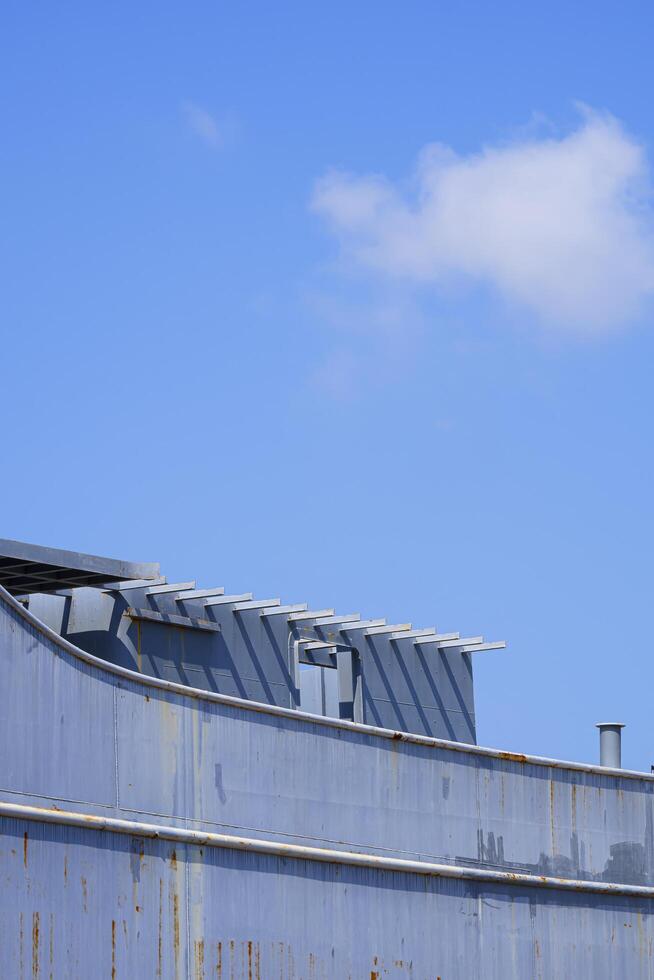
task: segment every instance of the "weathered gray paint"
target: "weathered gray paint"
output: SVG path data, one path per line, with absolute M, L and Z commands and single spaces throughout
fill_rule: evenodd
M 49 592 L 64 588 L 87 585 L 98 585 L 126 579 L 155 580 L 159 575 L 159 565 L 155 563 L 136 563 L 41 546 L 0 538 L 0 584 L 12 594 L 17 595 L 38 591 Z
M 55 637 L 0 591 L 0 689 L 5 693 L 0 721 L 0 798 L 6 801 L 288 844 L 433 863 L 569 879 L 654 887 L 653 780 L 651 776 L 536 760 L 465 745 L 391 733 L 183 689 L 98 662 Z M 0 976 L 42 975 L 59 977 L 134 976 L 315 977 L 541 977 L 652 978 L 652 899 L 434 876 L 161 840 L 15 818 L 0 816 Z
M 19 803 L 10 803 L 0 800 L 0 817 L 102 831 L 118 834 L 183 843 L 205 847 L 214 847 L 293 859 L 372 869 L 416 874 L 422 876 L 447 878 L 568 891 L 606 896 L 624 895 L 636 898 L 654 898 L 654 888 L 647 886 L 569 878 L 510 871 L 500 871 L 481 866 L 474 867 L 403 858 L 397 858 L 346 849 L 328 848 L 191 829 L 167 824 L 155 824 L 104 816 L 99 816 L 56 808 L 37 807 Z
M 369 978 L 414 978 L 420 980 L 485 978 L 577 978 L 639 980 L 652 977 L 652 901 L 615 896 L 600 899 L 587 895 L 384 872 L 143 839 L 9 820 L 3 824 L 3 872 L 10 885 L 0 890 L 0 961 L 5 977 L 50 976 L 83 980 L 93 977 L 235 978 L 239 980 Z

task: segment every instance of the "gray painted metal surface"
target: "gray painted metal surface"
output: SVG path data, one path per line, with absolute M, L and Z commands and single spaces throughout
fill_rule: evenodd
M 133 834 L 72 825 L 21 818 L 0 807 L 0 976 L 109 977 L 368 977 L 460 978 L 653 977 L 654 779 L 646 775 L 542 760 L 352 724 L 180 687 L 99 662 L 58 637 L 0 591 L 0 688 L 5 694 L 0 721 L 0 799 L 9 803 L 49 808 L 161 827 L 243 837 L 261 844 L 260 853 L 188 840 L 154 839 L 136 825 Z M 391 859 L 450 867 L 453 877 L 383 868 Z M 307 849 L 307 858 L 282 854 L 285 844 Z M 318 847 L 343 854 L 326 860 L 309 856 Z M 648 893 L 619 894 L 619 885 L 649 888 Z M 539 875 L 566 879 L 566 887 L 538 880 Z M 265 854 L 266 841 L 281 849 Z M 513 876 L 530 875 L 529 887 Z M 592 890 L 603 883 L 612 895 Z M 501 880 L 481 880 L 497 871 Z
M 600 765 L 614 768 L 621 768 L 621 744 L 622 736 L 621 731 L 624 726 L 622 723 L 611 722 L 609 723 L 600 723 L 596 726 L 600 731 Z
M 450 650 L 452 634 L 426 634 L 384 625 L 384 619 L 345 622 L 327 615 L 331 610 L 281 612 L 280 600 L 257 600 L 248 595 L 211 596 L 213 589 L 178 593 L 173 586 L 143 587 L 112 592 L 78 588 L 69 595 L 31 595 L 29 608 L 61 635 L 107 661 L 182 684 L 280 706 L 314 710 L 383 727 L 471 743 L 476 741 L 472 664 L 464 639 Z M 298 642 L 332 644 L 352 652 L 354 663 L 333 656 L 319 655 L 319 646 L 299 651 Z M 298 659 L 312 665 L 318 677 L 310 678 L 298 669 Z M 331 676 L 340 670 L 341 678 Z
M 49 592 L 65 588 L 89 585 L 101 585 L 115 581 L 134 579 L 152 580 L 159 576 L 159 565 L 155 563 L 135 563 L 46 547 L 0 538 L 0 584 L 15 596 L 37 591 Z
M 3 937 L 0 958 L 7 977 L 130 978 L 142 977 L 336 980 L 340 978 L 506 978 L 651 978 L 651 902 L 616 895 L 599 905 L 594 897 L 554 891 L 534 895 L 533 889 L 360 869 L 139 838 L 128 839 L 109 834 L 10 820 L 3 825 L 3 843 L 9 851 L 2 868 L 12 887 L 0 893 Z
M 549 875 L 535 875 L 527 873 L 499 871 L 483 867 L 475 868 L 403 858 L 396 858 L 343 849 L 334 849 L 287 843 L 238 835 L 217 833 L 166 825 L 65 811 L 58 808 L 49 809 L 0 801 L 0 816 L 42 823 L 60 825 L 84 829 L 105 830 L 113 833 L 211 847 L 216 847 L 315 862 L 418 874 L 423 876 L 453 878 L 478 882 L 487 882 L 588 893 L 598 895 L 625 895 L 637 898 L 654 898 L 654 887 L 565 878 Z

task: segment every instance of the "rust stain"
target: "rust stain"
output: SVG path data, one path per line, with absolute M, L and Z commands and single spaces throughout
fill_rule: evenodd
M 509 761 L 513 761 L 521 763 L 525 763 L 528 761 L 526 755 L 520 753 L 516 753 L 503 751 L 498 753 L 498 758 Z
M 248 972 L 248 980 L 252 980 L 253 976 L 252 971 L 252 951 L 252 942 L 250 939 L 247 943 L 247 950 Z
M 40 931 L 40 923 L 39 912 L 33 913 L 32 926 L 32 975 L 35 979 L 39 974 L 39 953 Z
M 29 832 L 25 831 L 23 837 L 23 855 L 24 867 L 27 868 L 28 862 L 28 833 Z
M 162 976 L 162 930 L 163 908 L 163 881 L 160 877 L 159 902 L 158 938 L 157 978 Z
M 112 980 L 115 980 L 116 976 L 116 924 L 115 920 L 112 920 L 111 931 L 112 957 L 112 961 L 111 976 Z
M 222 978 L 222 942 L 219 941 L 217 944 L 217 962 L 216 969 L 218 979 Z
M 49 952 L 49 980 L 53 980 L 54 958 L 54 914 L 50 913 Z
M 194 941 L 196 980 L 204 980 L 204 963 L 205 957 L 204 944 L 204 940 Z
M 19 925 L 20 947 L 20 975 L 22 979 L 24 972 L 24 917 L 21 911 L 19 918 Z
M 64 858 L 64 880 L 65 884 L 67 884 L 68 878 L 68 864 L 67 855 L 65 855 Z
M 178 975 L 178 971 L 180 948 L 180 928 L 179 905 L 179 897 L 176 891 L 173 894 L 173 939 L 175 963 L 175 974 Z
M 87 880 L 83 875 L 81 878 L 81 882 L 83 897 L 83 903 L 84 911 L 87 912 L 88 908 L 87 901 L 88 903 Z
M 177 861 L 176 850 L 173 850 L 170 858 L 171 866 L 173 870 L 177 870 Z

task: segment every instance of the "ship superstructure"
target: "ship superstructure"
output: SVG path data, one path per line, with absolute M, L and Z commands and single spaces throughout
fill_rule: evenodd
M 650 977 L 653 973 L 654 832 L 652 775 L 526 756 L 476 746 L 472 661 L 474 654 L 497 645 L 474 637 L 347 615 L 184 583 L 167 583 L 156 565 L 135 565 L 4 541 L 0 543 L 0 667 L 4 700 L 0 723 L 1 917 L 0 976 L 297 978 Z

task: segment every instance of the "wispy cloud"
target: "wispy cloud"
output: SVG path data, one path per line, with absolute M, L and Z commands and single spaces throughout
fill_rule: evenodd
M 524 136 L 508 144 L 488 147 L 464 157 L 440 144 L 428 145 L 419 156 L 412 178 L 403 185 L 381 176 L 330 172 L 316 183 L 311 207 L 326 220 L 341 244 L 343 256 L 351 265 L 369 270 L 385 283 L 442 288 L 452 284 L 486 284 L 511 303 L 532 312 L 546 326 L 595 334 L 623 325 L 636 315 L 654 289 L 654 222 L 650 205 L 650 172 L 644 150 L 613 117 L 586 111 L 577 130 L 562 138 Z
M 225 140 L 225 136 L 215 117 L 207 110 L 196 103 L 185 101 L 182 105 L 182 109 L 189 128 L 209 146 L 215 149 L 219 149 L 223 147 Z

